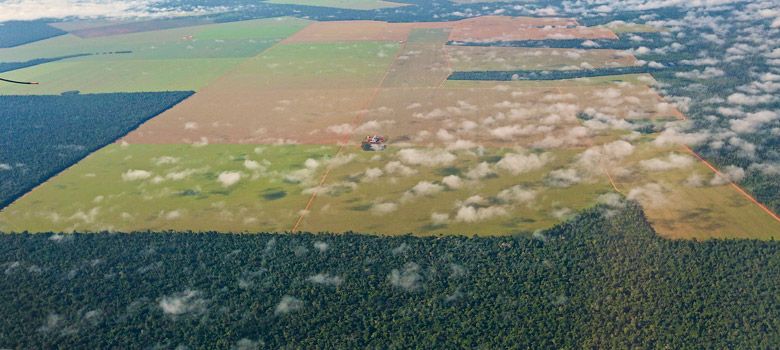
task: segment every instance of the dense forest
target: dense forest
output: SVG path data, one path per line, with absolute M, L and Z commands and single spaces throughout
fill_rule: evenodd
M 780 283 L 780 245 L 773 241 L 738 240 L 672 241 L 656 237 L 637 203 L 615 201 L 581 212 L 576 218 L 533 236 L 495 237 L 388 237 L 353 234 L 240 234 L 196 233 L 11 234 L 0 236 L 0 314 L 15 316 L 0 318 L 0 347 L 62 349 L 87 348 L 114 349 L 143 348 L 168 349 L 220 348 L 242 345 L 271 349 L 375 348 L 380 349 L 478 348 L 639 349 L 770 349 L 780 342 Z
M 145 121 L 170 108 L 194 92 L 163 92 L 84 94 L 73 92 L 50 96 L 0 96 L 0 208 L 4 207 L 23 194 L 52 176 L 72 165 L 90 153 L 110 143 L 132 130 Z
M 48 25 L 45 21 L 40 20 L 36 21 L 9 21 L 0 23 L 0 48 L 5 48 L 17 46 L 65 34 L 66 32 Z
M 75 55 L 70 55 L 54 57 L 50 58 L 39 58 L 26 61 L 16 62 L 0 62 L 0 73 L 29 67 L 46 63 L 77 57 L 88 56 L 92 54 L 73 54 Z

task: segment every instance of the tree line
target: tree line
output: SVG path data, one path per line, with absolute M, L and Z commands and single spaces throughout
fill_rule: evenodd
M 80 348 L 228 348 L 241 344 L 267 348 L 323 349 L 532 348 L 592 349 L 664 348 L 683 349 L 718 348 L 771 348 L 780 341 L 780 309 L 776 308 L 780 287 L 780 246 L 774 241 L 738 240 L 681 241 L 658 238 L 637 203 L 624 202 L 586 209 L 574 219 L 532 236 L 482 237 L 446 236 L 429 237 L 318 233 L 242 234 L 152 232 L 57 235 L 53 234 L 10 234 L 0 236 L 0 314 L 0 347 L 65 349 Z

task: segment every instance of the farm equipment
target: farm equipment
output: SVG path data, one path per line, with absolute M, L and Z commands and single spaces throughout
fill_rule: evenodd
M 386 137 L 384 137 L 373 135 L 375 136 L 368 136 L 361 142 L 361 147 L 363 151 L 382 151 L 386 149 L 386 145 L 383 143 L 386 141 Z

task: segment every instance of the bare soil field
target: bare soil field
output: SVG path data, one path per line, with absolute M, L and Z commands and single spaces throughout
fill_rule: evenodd
M 428 43 L 408 42 L 403 45 L 402 50 L 397 59 L 391 67 L 385 80 L 382 85 L 384 87 L 438 87 L 447 77 L 451 72 L 449 65 L 446 51 L 442 43 Z
M 610 30 L 579 27 L 576 21 L 566 18 L 541 18 L 494 16 L 485 16 L 474 18 L 466 19 L 455 22 L 431 23 L 416 24 L 416 28 L 451 28 L 450 41 L 511 41 L 557 39 L 617 39 L 616 35 Z
M 334 145 L 343 140 L 345 131 L 350 129 L 358 114 L 372 95 L 373 89 L 271 89 L 232 91 L 211 89 L 198 93 L 164 113 L 147 122 L 122 139 L 132 144 L 144 143 L 155 144 L 188 143 L 233 144 L 315 144 Z M 335 125 L 347 125 L 346 127 L 328 128 Z
M 411 23 L 390 23 L 378 21 L 334 21 L 330 22 L 315 22 L 293 35 L 284 40 L 284 43 L 326 43 L 341 42 L 364 41 L 402 41 L 407 39 L 415 24 Z
M 588 50 L 580 49 L 534 48 L 500 47 L 454 46 L 448 46 L 447 49 L 453 69 L 457 71 L 543 70 L 582 69 L 627 66 L 635 65 L 636 60 L 632 55 L 628 55 L 618 50 L 592 49 Z

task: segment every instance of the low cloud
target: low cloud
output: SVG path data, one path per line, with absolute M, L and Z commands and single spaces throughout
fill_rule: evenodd
M 316 275 L 310 276 L 307 280 L 311 282 L 316 284 L 320 284 L 330 286 L 336 286 L 340 285 L 343 281 L 341 277 L 328 274 L 321 273 Z
M 183 292 L 168 296 L 163 296 L 159 304 L 164 313 L 176 316 L 191 313 L 199 313 L 206 310 L 207 301 L 200 296 L 203 294 L 198 291 L 188 289 Z
M 124 181 L 133 181 L 146 179 L 152 176 L 152 173 L 148 171 L 144 170 L 137 170 L 131 169 L 122 174 L 121 176 Z
M 397 210 L 398 208 L 398 204 L 390 202 L 386 202 L 388 203 L 377 203 L 372 206 L 371 209 L 372 214 L 377 215 L 384 215 Z
M 44 18 L 64 18 L 69 17 L 92 18 L 106 17 L 121 18 L 158 18 L 194 14 L 212 10 L 204 8 L 196 12 L 183 10 L 172 7 L 158 7 L 159 0 L 140 0 L 126 1 L 104 0 L 16 0 L 14 1 L 0 2 L 0 22 L 12 20 L 34 20 Z
M 515 175 L 528 172 L 539 169 L 551 161 L 553 157 L 550 153 L 542 153 L 541 155 L 533 154 L 529 154 L 507 153 L 496 163 L 496 167 Z
M 426 150 L 418 149 L 403 149 L 398 152 L 398 156 L 403 163 L 411 165 L 436 166 L 443 166 L 448 165 L 455 161 L 457 157 L 453 154 L 443 150 L 437 149 L 430 149 Z
M 274 311 L 275 315 L 283 315 L 293 311 L 299 310 L 304 307 L 304 302 L 296 298 L 291 296 L 285 295 L 276 307 Z
M 665 189 L 660 185 L 656 183 L 652 183 L 631 189 L 627 196 L 628 199 L 632 200 L 636 200 L 646 206 L 653 207 L 661 207 L 668 203 L 665 193 Z
M 710 184 L 714 186 L 728 184 L 730 180 L 730 182 L 738 182 L 744 179 L 746 175 L 744 169 L 737 166 L 729 165 L 720 170 L 720 174 L 715 174 L 710 182 Z
M 416 263 L 410 262 L 405 265 L 403 269 L 393 269 L 388 276 L 388 280 L 392 286 L 402 289 L 408 292 L 416 291 L 422 288 L 423 277 L 420 273 L 421 269 Z
M 666 158 L 656 158 L 640 161 L 639 165 L 643 169 L 649 171 L 667 171 L 677 169 L 683 169 L 691 167 L 695 160 L 689 156 L 679 155 L 671 152 Z
M 497 199 L 503 203 L 507 203 L 511 204 L 516 203 L 530 203 L 535 199 L 536 195 L 536 191 L 526 189 L 520 185 L 515 185 L 507 189 L 500 191 L 496 196 Z
M 223 187 L 229 187 L 237 183 L 242 177 L 241 173 L 233 171 L 224 171 L 219 174 L 217 180 Z

